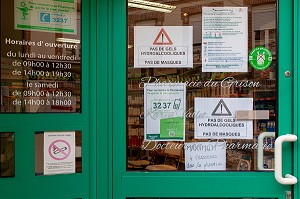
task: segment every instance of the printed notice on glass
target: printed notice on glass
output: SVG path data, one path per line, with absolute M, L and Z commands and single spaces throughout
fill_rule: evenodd
M 248 54 L 247 56 L 248 48 L 248 11 L 247 7 L 202 7 L 202 12 L 202 72 L 248 72 Z
M 137 68 L 193 68 L 193 26 L 134 26 L 134 67 Z
M 236 120 L 236 112 L 241 110 L 248 111 L 253 110 L 253 98 L 195 98 L 195 115 L 194 119 L 195 135 L 195 139 L 253 139 L 253 120 Z
M 1 63 L 1 76 L 0 74 L 1 87 L 9 87 L 8 93 L 1 89 L 0 95 L 1 113 L 56 113 L 60 112 L 69 113 L 78 113 L 82 111 L 81 101 L 82 79 L 81 73 L 82 69 L 81 32 L 81 0 L 7 0 L 1 2 L 1 14 L 9 19 L 9 21 L 2 20 L 1 27 L 6 27 L 1 29 Z
M 44 135 L 44 175 L 64 174 L 71 173 L 75 173 L 75 132 L 45 132 Z
M 185 143 L 185 170 L 226 170 L 226 147 L 217 142 L 194 142 L 190 143 Z
M 77 28 L 77 0 L 51 0 L 47 1 L 43 0 L 14 0 L 15 29 L 24 30 L 29 30 L 60 33 L 72 34 L 76 34 Z
M 144 129 L 145 137 L 144 135 L 146 141 L 154 140 L 159 141 L 184 141 L 185 137 L 185 123 L 186 89 L 185 84 L 181 83 L 164 83 L 160 84 L 154 83 L 146 83 L 144 89 Z

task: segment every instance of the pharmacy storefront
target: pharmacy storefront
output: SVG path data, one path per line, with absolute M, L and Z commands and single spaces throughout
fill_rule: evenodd
M 30 198 L 35 199 L 212 199 L 295 199 L 300 197 L 298 178 L 300 165 L 298 133 L 300 120 L 299 95 L 299 23 L 300 2 L 291 0 L 166 0 L 162 1 L 148 0 L 30 0 L 1 0 L 1 66 L 0 81 L 1 85 L 0 138 L 0 199 Z

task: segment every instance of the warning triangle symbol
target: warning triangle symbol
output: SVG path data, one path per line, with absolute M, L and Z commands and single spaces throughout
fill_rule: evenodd
M 223 100 L 224 99 L 221 99 L 215 108 L 212 114 L 210 115 L 215 116 L 232 116 L 231 112 L 230 111 L 227 106 Z
M 158 34 L 156 38 L 153 43 L 153 45 L 172 45 L 173 43 L 167 33 L 164 29 L 163 27 Z

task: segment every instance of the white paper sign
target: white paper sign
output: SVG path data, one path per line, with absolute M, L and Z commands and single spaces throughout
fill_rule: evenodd
M 184 141 L 185 137 L 185 125 L 186 89 L 185 84 L 181 83 L 167 83 L 163 84 L 151 83 L 147 83 L 144 87 L 144 130 L 145 134 L 144 138 L 148 141 L 152 140 L 163 141 L 172 141 L 170 140 Z
M 14 0 L 15 7 L 14 11 L 15 21 L 15 29 L 26 30 L 39 31 L 60 33 L 71 34 L 76 34 L 77 30 L 77 0 L 33 0 Z
M 253 110 L 253 98 L 195 98 L 195 117 L 194 121 L 195 129 L 195 139 L 211 138 L 214 139 L 253 139 L 253 120 L 236 120 L 236 111 L 247 110 Z
M 248 72 L 248 7 L 202 7 L 202 72 Z
M 185 143 L 185 170 L 226 170 L 226 147 L 225 147 L 219 144 L 221 143 L 215 142 L 194 142 L 190 143 Z
M 193 32 L 192 26 L 134 26 L 134 67 L 137 68 L 193 68 Z
M 44 135 L 44 175 L 62 174 L 71 173 L 75 173 L 75 132 L 45 132 Z

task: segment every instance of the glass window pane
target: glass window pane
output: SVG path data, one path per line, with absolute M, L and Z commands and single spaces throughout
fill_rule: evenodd
M 0 163 L 1 161 L 0 170 L 0 177 L 14 177 L 15 175 L 15 150 L 14 133 L 8 133 L 0 132 L 0 148 L 1 152 Z
M 81 112 L 81 0 L 76 0 L 65 1 L 61 0 L 51 0 L 46 3 L 42 0 L 35 0 L 31 1 L 27 0 L 3 0 L 1 3 L 1 73 L 0 77 L 1 81 L 1 112 L 27 113 L 46 112 Z
M 54 175 L 58 174 L 81 173 L 82 171 L 82 131 L 63 131 L 61 132 L 37 132 L 35 135 L 35 175 Z
M 216 2 L 199 0 L 191 2 L 182 1 L 159 4 L 149 1 L 146 6 L 142 2 L 128 3 L 127 30 L 127 72 L 127 171 L 135 171 L 255 171 L 274 168 L 274 143 L 277 132 L 277 41 L 276 3 L 272 2 L 263 5 L 241 0 Z M 259 148 L 264 149 L 258 161 Z

